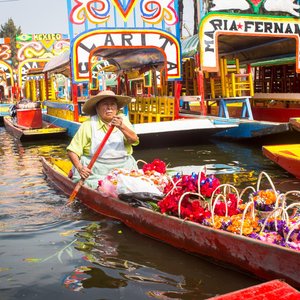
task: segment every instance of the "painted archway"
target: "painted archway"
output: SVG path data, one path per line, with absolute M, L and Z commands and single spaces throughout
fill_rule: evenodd
M 111 49 L 116 49 L 124 54 L 124 51 L 127 51 L 140 49 L 142 51 L 148 51 L 144 58 L 147 56 L 148 61 L 144 61 L 144 65 L 151 63 L 155 64 L 157 59 L 158 63 L 164 62 L 167 71 L 166 74 L 168 80 L 181 80 L 181 52 L 180 43 L 174 35 L 165 31 L 154 29 L 134 29 L 130 28 L 126 29 L 114 29 L 98 28 L 78 35 L 72 42 L 71 61 L 71 66 L 74 83 L 88 82 L 90 75 L 90 60 L 94 53 L 100 49 L 108 51 Z M 142 61 L 135 60 L 134 54 L 130 58 L 133 68 L 135 65 L 141 65 Z M 156 57 L 152 58 L 156 52 Z

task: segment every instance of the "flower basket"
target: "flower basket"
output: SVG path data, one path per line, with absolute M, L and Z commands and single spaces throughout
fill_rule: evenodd
M 288 227 L 289 230 L 284 232 L 284 237 L 286 242 L 292 242 L 300 244 L 300 220 L 298 220 L 298 221 L 292 224 L 292 226 Z M 289 224 L 291 225 L 291 223 Z
M 267 173 L 263 172 L 261 172 L 258 178 L 257 184 L 257 188 L 255 192 L 250 193 L 249 198 L 254 204 L 255 212 L 258 217 L 263 218 L 267 218 L 270 212 L 274 210 L 279 206 L 280 194 L 276 189 L 271 179 Z M 271 189 L 261 190 L 260 188 L 261 180 L 264 175 L 268 180 L 271 186 Z
M 274 219 L 275 229 L 277 233 L 278 229 L 278 221 L 280 220 L 284 220 L 286 217 L 286 213 L 284 209 L 285 208 L 280 207 L 276 207 L 273 211 L 268 212 L 268 215 L 266 215 L 265 219 L 261 228 L 261 233 L 264 232 L 265 228 L 267 224 L 267 223 L 272 216 Z
M 287 225 L 286 224 L 286 229 L 284 232 L 284 237 L 286 242 L 287 242 L 291 241 L 296 243 L 300 243 L 300 215 L 298 211 L 300 207 L 300 202 L 296 202 L 289 205 L 285 207 L 285 217 Z M 285 198 L 284 201 L 286 201 L 286 196 L 289 194 L 297 195 L 298 196 L 300 195 L 300 191 L 290 191 L 285 194 Z M 291 210 L 292 210 L 292 214 L 290 215 L 287 213 Z
M 209 207 L 212 213 L 212 219 L 214 216 L 214 214 L 224 215 L 226 216 L 231 215 L 237 214 L 240 212 L 238 209 L 239 204 L 241 200 L 240 195 L 237 189 L 233 186 L 229 184 L 221 184 L 214 190 L 210 198 L 209 205 Z M 225 210 L 225 215 L 224 213 L 224 208 Z M 217 195 L 216 197 L 214 196 Z

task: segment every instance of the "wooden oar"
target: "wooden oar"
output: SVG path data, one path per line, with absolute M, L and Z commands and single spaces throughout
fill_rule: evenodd
M 103 148 L 107 141 L 115 126 L 113 125 L 114 126 L 110 126 L 102 141 L 99 146 L 97 150 L 94 154 L 90 162 L 87 167 L 91 170 L 93 166 Z M 72 203 L 81 187 L 84 183 L 85 180 L 82 177 L 76 185 L 73 191 L 68 200 L 68 205 Z

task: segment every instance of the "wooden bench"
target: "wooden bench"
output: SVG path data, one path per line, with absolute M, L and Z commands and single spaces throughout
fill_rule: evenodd
M 219 101 L 219 111 L 218 116 L 221 117 L 230 118 L 228 110 L 227 104 L 234 103 L 238 103 L 242 104 L 241 118 L 248 118 L 249 120 L 253 120 L 253 116 L 251 107 L 249 97 L 236 97 L 232 98 L 222 98 L 218 99 Z

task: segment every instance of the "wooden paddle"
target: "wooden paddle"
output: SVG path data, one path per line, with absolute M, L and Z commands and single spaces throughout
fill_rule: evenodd
M 115 126 L 113 125 L 111 126 L 110 126 L 108 130 L 100 144 L 98 148 L 94 154 L 90 162 L 87 167 L 91 170 L 93 166 L 103 148 L 107 141 Z M 77 184 L 76 185 L 68 200 L 68 205 L 72 203 L 81 187 L 83 185 L 85 180 L 81 178 Z

